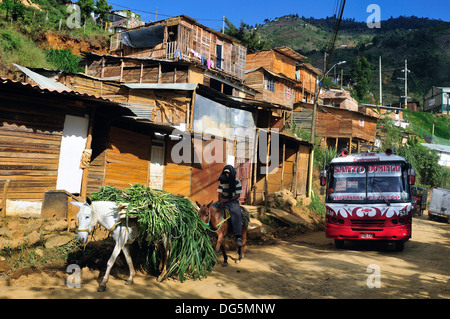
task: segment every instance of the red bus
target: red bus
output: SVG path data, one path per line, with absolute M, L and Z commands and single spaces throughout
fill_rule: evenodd
M 391 149 L 383 153 L 368 152 L 348 155 L 348 151 L 344 150 L 341 156 L 332 160 L 329 166 L 321 174 L 321 185 L 326 187 L 326 237 L 335 239 L 335 248 L 343 248 L 345 240 L 371 240 L 394 241 L 396 249 L 401 252 L 404 248 L 404 243 L 411 238 L 412 210 L 411 199 L 411 186 L 415 181 L 414 168 L 402 157 L 392 154 Z

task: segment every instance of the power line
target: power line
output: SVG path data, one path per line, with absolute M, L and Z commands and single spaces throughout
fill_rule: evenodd
M 156 15 L 156 14 L 161 16 L 168 17 L 174 17 L 177 15 L 172 15 L 164 14 L 157 12 L 152 12 L 134 8 L 129 7 L 113 3 L 109 2 L 109 4 L 111 4 L 115 6 L 127 9 L 132 11 L 145 13 L 147 14 Z M 200 19 L 195 18 L 195 20 L 208 21 L 223 21 L 223 19 L 204 19 L 198 18 Z

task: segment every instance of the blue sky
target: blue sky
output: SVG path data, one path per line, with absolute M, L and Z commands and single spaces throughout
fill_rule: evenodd
M 118 10 L 128 7 L 137 11 L 142 17 L 144 21 L 155 20 L 155 13 L 158 12 L 158 20 L 177 15 L 184 14 L 196 19 L 201 23 L 214 29 L 219 30 L 222 26 L 222 16 L 227 17 L 234 25 L 239 25 L 241 20 L 251 25 L 262 24 L 265 19 L 271 19 L 289 14 L 297 14 L 301 16 L 320 18 L 334 15 L 334 4 L 341 1 L 331 0 L 274 0 L 270 1 L 264 0 L 212 0 L 208 1 L 202 0 L 109 0 L 108 3 L 113 5 L 113 9 Z M 371 12 L 367 13 L 367 7 L 371 4 L 377 4 L 380 8 L 381 20 L 402 15 L 407 16 L 414 15 L 420 17 L 425 17 L 450 21 L 450 9 L 449 0 L 347 0 L 344 11 L 344 18 L 354 18 L 358 21 L 366 21 Z

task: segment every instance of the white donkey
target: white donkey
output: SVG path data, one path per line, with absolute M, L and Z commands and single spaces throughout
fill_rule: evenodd
M 137 237 L 138 231 L 136 223 L 130 223 L 127 227 L 125 220 L 119 216 L 118 207 L 117 203 L 108 201 L 94 201 L 91 205 L 84 203 L 70 202 L 74 205 L 80 207 L 77 217 L 79 225 L 77 239 L 80 243 L 85 244 L 95 225 L 98 223 L 111 232 L 112 236 L 116 243 L 112 254 L 108 261 L 105 275 L 97 290 L 101 292 L 105 291 L 111 269 L 114 264 L 117 257 L 122 249 L 131 274 L 125 283 L 129 285 L 133 284 L 133 279 L 135 272 L 129 249 L 129 244 L 133 243 Z

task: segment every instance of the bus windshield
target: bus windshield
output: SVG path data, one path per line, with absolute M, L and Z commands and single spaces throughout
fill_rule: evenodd
M 378 203 L 405 202 L 410 201 L 410 195 L 409 186 L 407 182 L 407 167 L 406 163 L 400 162 L 379 162 L 375 163 L 346 163 L 332 164 L 329 171 L 329 181 L 327 191 L 327 202 Z

